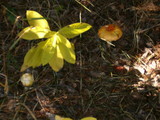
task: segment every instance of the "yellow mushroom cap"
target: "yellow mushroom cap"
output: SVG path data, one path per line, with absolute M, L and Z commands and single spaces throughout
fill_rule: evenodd
M 110 41 L 115 41 L 121 38 L 122 34 L 123 34 L 122 31 L 119 26 L 113 24 L 109 24 L 109 25 L 102 26 L 98 31 L 98 35 L 100 39 L 103 39 L 101 40 L 112 42 Z

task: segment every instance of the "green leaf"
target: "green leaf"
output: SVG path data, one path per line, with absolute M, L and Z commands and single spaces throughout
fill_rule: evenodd
M 45 29 L 50 29 L 50 28 L 46 19 L 41 15 L 37 12 L 36 11 L 28 10 L 27 10 L 26 14 L 28 22 L 30 26 L 35 26 L 33 27 L 38 26 Z
M 56 43 L 56 42 L 53 38 L 49 38 L 51 39 L 48 39 L 45 41 L 39 43 L 38 45 L 39 49 L 43 50 L 42 51 L 41 53 L 41 57 L 40 60 L 41 58 L 41 63 L 43 66 L 47 64 L 48 62 L 49 64 L 49 62 L 53 56 L 55 51 Z
M 44 37 L 46 38 L 50 38 L 54 36 L 57 32 L 53 31 L 49 31 Z
M 79 35 L 84 32 L 85 32 L 91 28 L 92 26 L 86 23 L 75 23 L 64 27 L 58 31 L 61 35 L 66 36 L 64 37 L 71 39 L 69 38 L 73 38 Z
M 74 120 L 70 118 L 65 118 L 58 115 L 55 115 L 55 120 Z
M 48 62 L 49 64 L 49 62 L 53 56 L 55 51 L 56 43 L 53 38 L 49 38 L 51 39 L 48 39 L 45 41 L 40 42 L 37 47 L 33 47 L 29 50 L 25 56 L 23 66 L 22 64 L 21 71 L 23 71 L 29 67 L 33 67 L 34 68 L 41 65 L 46 65 Z
M 80 119 L 82 120 L 98 120 L 96 118 L 92 117 L 86 117 L 84 118 Z
M 21 72 L 22 72 L 28 68 L 31 67 L 35 68 L 36 67 L 41 65 L 41 59 L 39 59 L 40 57 L 41 50 L 36 48 L 37 47 L 32 47 L 27 53 L 25 56 L 24 61 L 24 62 L 21 68 Z
M 50 30 L 42 28 L 37 26 L 37 27 L 30 26 L 25 28 L 18 34 L 19 37 L 23 39 L 30 40 L 38 39 L 47 38 L 45 36 Z
M 64 59 L 68 62 L 74 64 L 76 60 L 75 52 L 74 51 L 74 47 L 65 37 L 60 34 L 57 34 L 57 36 L 55 36 L 57 40 L 57 45 L 59 46 L 60 50 L 61 53 Z
M 49 62 L 49 64 L 54 71 L 57 72 L 63 67 L 64 63 L 63 57 L 60 51 L 59 46 L 58 47 L 57 45 L 56 50 L 52 58 Z

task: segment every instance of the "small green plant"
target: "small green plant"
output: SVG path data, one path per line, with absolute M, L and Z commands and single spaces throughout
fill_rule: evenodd
M 36 46 L 34 46 L 29 50 L 25 56 L 23 66 L 22 64 L 21 71 L 25 71 L 27 68 L 32 67 L 34 68 L 40 66 L 40 65 L 45 66 L 43 65 L 49 64 L 52 68 L 53 70 L 57 72 L 62 68 L 64 64 L 64 60 L 70 63 L 74 64 L 76 60 L 75 52 L 74 49 L 74 45 L 67 39 L 73 38 L 90 29 L 92 26 L 86 23 L 76 23 L 66 26 L 62 28 L 58 31 L 51 31 L 48 23 L 46 19 L 41 15 L 38 12 L 29 10 L 26 13 L 26 15 L 28 22 L 30 26 L 29 26 L 25 28 L 18 34 L 19 38 L 25 39 L 28 40 L 35 40 L 44 38 L 48 38 L 44 41 L 39 42 Z

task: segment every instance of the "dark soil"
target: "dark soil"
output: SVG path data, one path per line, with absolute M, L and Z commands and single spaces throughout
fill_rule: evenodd
M 0 120 L 54 120 L 53 115 L 58 115 L 71 118 L 77 120 L 89 116 L 97 117 L 97 120 L 160 120 L 160 89 L 151 85 L 139 85 L 139 74 L 137 70 L 134 70 L 134 64 L 144 52 L 145 48 L 152 48 L 160 43 L 160 0 L 78 0 L 79 2 L 75 0 L 0 0 L 0 7 L 0 69 Z M 36 42 L 34 41 L 20 40 L 10 52 L 9 49 L 17 39 L 17 34 L 29 24 L 24 19 L 26 10 L 34 10 L 38 12 L 42 15 L 48 18 L 48 21 L 52 30 L 57 30 L 61 27 L 80 21 L 91 24 L 93 28 L 82 35 L 83 36 L 69 40 L 75 44 L 76 58 L 77 56 L 76 64 L 73 65 L 66 62 L 62 70 L 56 73 L 47 65 L 43 67 L 39 67 L 34 69 L 27 70 L 34 75 L 35 81 L 32 87 L 26 88 L 23 86 L 19 80 L 22 74 L 20 70 L 24 57 L 27 52 Z M 122 28 L 123 34 L 122 39 L 111 43 L 116 46 L 109 46 L 106 42 L 99 39 L 97 33 L 99 28 L 107 24 L 117 24 Z

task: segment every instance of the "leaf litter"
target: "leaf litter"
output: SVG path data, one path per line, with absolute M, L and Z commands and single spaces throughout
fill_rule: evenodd
M 72 1 L 60 0 L 35 1 L 34 4 L 29 4 L 34 1 L 26 0 L 28 1 L 8 2 L 10 3 L 3 2 L 3 5 L 8 5 L 15 8 L 17 15 L 24 16 L 24 11 L 29 8 L 38 11 L 44 15 L 48 15 L 47 17 L 54 28 L 58 26 L 64 26 L 78 21 L 79 17 L 84 22 L 91 24 L 93 26 L 93 30 L 86 34 L 71 41 L 75 42 L 75 47 L 77 58 L 76 65 L 72 65 L 65 63 L 65 67 L 59 72 L 55 73 L 48 67 L 40 67 L 34 70 L 30 70 L 35 76 L 35 82 L 32 87 L 25 89 L 19 81 L 21 74 L 18 69 L 22 63 L 24 55 L 33 43 L 28 43 L 22 40 L 15 48 L 15 50 L 10 51 L 14 57 L 11 59 L 4 59 L 8 53 L 8 47 L 15 38 L 17 33 L 15 30 L 12 34 L 9 34 L 11 30 L 7 16 L 3 13 L 2 20 L 1 35 L 4 39 L 5 50 L 0 49 L 0 56 L 1 68 L 1 72 L 7 76 L 9 88 L 8 95 L 5 95 L 3 86 L 0 86 L 1 102 L 0 119 L 15 119 L 24 120 L 24 118 L 29 119 L 33 119 L 33 115 L 39 120 L 50 119 L 50 120 L 54 119 L 54 115 L 58 115 L 66 117 L 74 118 L 75 120 L 90 116 L 93 116 L 100 120 L 115 120 L 119 119 L 126 120 L 158 120 L 160 116 L 159 83 L 159 21 L 160 17 L 158 13 L 159 11 L 159 7 L 158 0 L 153 0 L 149 2 L 145 0 L 140 1 L 138 0 L 121 0 L 123 1 L 104 0 L 100 1 L 96 0 L 83 0 L 82 4 L 86 6 L 92 12 L 88 12 L 86 9 L 76 2 Z M 99 40 L 97 36 L 98 29 L 102 26 L 111 23 L 118 23 L 122 29 L 124 34 L 120 40 L 112 43 L 116 46 L 107 46 L 105 42 Z M 23 26 L 27 25 L 25 21 L 20 21 Z M 57 14 L 57 7 L 63 8 Z M 8 63 L 6 68 L 4 63 Z M 0 82 L 4 84 L 3 79 Z

